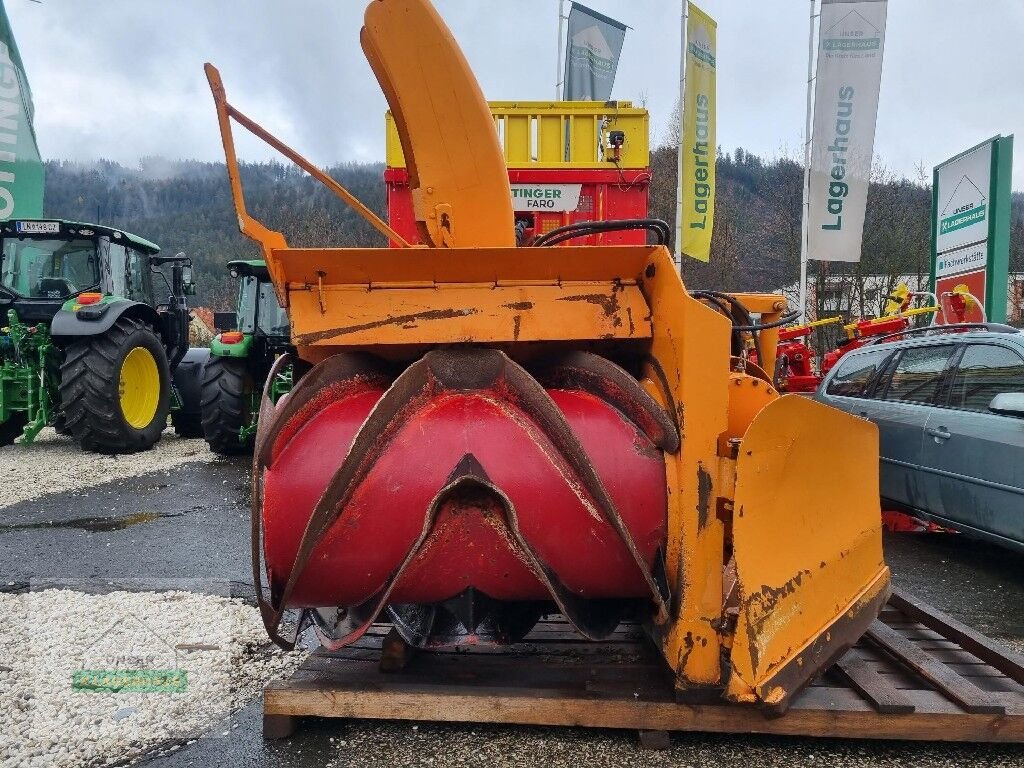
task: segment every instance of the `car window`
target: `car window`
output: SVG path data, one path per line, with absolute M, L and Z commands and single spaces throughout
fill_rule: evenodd
M 861 353 L 848 356 L 841 360 L 835 374 L 828 384 L 826 391 L 828 395 L 855 397 L 864 397 L 866 389 L 889 354 L 889 350 L 881 349 L 865 353 Z
M 987 411 L 991 401 L 997 394 L 1011 392 L 1024 392 L 1024 359 L 1008 348 L 985 344 L 970 344 L 965 350 L 954 377 L 949 403 L 950 407 L 976 411 Z
M 943 371 L 954 349 L 954 345 L 938 345 L 936 346 L 914 347 L 904 350 L 893 371 L 884 395 L 884 400 L 891 401 L 931 403 L 939 386 Z

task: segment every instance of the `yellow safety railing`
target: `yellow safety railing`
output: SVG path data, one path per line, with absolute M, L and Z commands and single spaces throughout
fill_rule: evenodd
M 645 109 L 633 107 L 631 102 L 496 102 L 489 103 L 503 147 L 507 167 L 515 169 L 546 169 L 569 168 L 611 169 L 647 168 L 649 164 L 649 116 Z M 404 168 L 406 163 L 392 115 L 389 111 L 386 115 L 386 160 L 389 167 Z M 614 150 L 610 143 L 612 132 L 623 132 L 618 165 L 614 161 Z

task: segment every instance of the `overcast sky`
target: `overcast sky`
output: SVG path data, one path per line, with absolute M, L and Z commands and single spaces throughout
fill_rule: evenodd
M 37 133 L 43 158 L 112 159 L 131 165 L 144 155 L 219 160 L 223 157 L 202 64 L 210 60 L 220 67 L 231 101 L 318 163 L 383 160 L 385 101 L 358 45 L 364 0 L 5 0 L 34 95 Z M 928 167 L 997 133 L 1009 134 L 1024 126 L 1024 1 L 1010 0 L 890 0 L 875 152 L 892 169 L 913 177 L 918 163 Z M 718 142 L 726 151 L 741 146 L 759 154 L 799 156 L 804 125 L 809 1 L 799 0 L 704 0 L 703 8 L 718 20 Z M 557 0 L 436 0 L 437 6 L 457 37 L 489 98 L 503 100 L 552 99 L 556 68 Z M 675 0 L 589 0 L 588 5 L 629 24 L 613 98 L 644 103 L 651 112 L 652 140 L 656 145 L 664 136 L 678 93 L 679 2 Z M 260 160 L 272 154 L 255 140 L 239 141 L 239 153 Z M 1017 147 L 1014 188 L 1024 188 L 1024 146 Z

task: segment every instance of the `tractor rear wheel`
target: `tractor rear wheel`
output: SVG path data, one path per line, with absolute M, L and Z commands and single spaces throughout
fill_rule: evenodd
M 251 422 L 252 417 L 254 382 L 244 359 L 215 356 L 211 356 L 204 368 L 202 387 L 202 424 L 206 440 L 214 454 L 235 455 L 252 451 L 253 438 L 243 442 L 240 438 L 241 430 Z
M 6 446 L 12 444 L 22 433 L 28 422 L 27 413 L 19 411 L 11 413 L 8 419 L 0 424 L 0 447 Z
M 180 437 L 189 439 L 196 438 L 204 438 L 204 433 L 200 414 L 177 411 L 171 411 L 171 422 L 176 434 Z
M 168 359 L 159 338 L 149 325 L 123 316 L 104 334 L 79 340 L 67 346 L 61 370 L 60 396 L 65 428 L 84 450 L 108 454 L 131 453 L 149 449 L 157 442 L 166 425 L 170 402 L 170 377 Z

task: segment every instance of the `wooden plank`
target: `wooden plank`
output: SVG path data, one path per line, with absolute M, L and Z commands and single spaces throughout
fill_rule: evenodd
M 845 677 L 853 688 L 870 701 L 878 712 L 884 714 L 904 714 L 913 713 L 917 707 L 906 694 L 897 689 L 866 662 L 859 659 L 848 659 L 844 657 L 834 665 Z
M 979 714 L 1005 714 L 1005 707 L 995 702 L 982 691 L 900 635 L 896 631 L 876 620 L 867 631 L 867 637 L 896 657 L 970 713 Z
M 845 711 L 793 708 L 783 717 L 767 718 L 757 708 L 723 704 L 699 705 L 590 697 L 538 690 L 525 695 L 521 691 L 486 688 L 468 694 L 456 689 L 440 694 L 436 691 L 351 689 L 319 689 L 313 692 L 269 687 L 264 691 L 264 710 L 269 713 L 333 717 L 424 721 L 577 726 L 624 729 L 792 735 L 803 736 L 942 741 L 1024 742 L 1024 718 L 966 714 L 962 712 L 880 715 L 862 700 L 865 711 Z
M 501 649 L 477 647 L 414 655 L 399 675 L 379 671 L 382 644 L 392 627 L 378 624 L 352 648 L 312 654 L 290 680 L 270 682 L 263 692 L 269 734 L 286 731 L 302 716 L 605 727 L 663 734 L 674 731 L 732 732 L 829 737 L 950 741 L 1024 742 L 1024 687 L 911 616 L 901 614 L 890 605 L 884 612 L 890 627 L 876 621 L 868 640 L 862 639 L 839 663 L 797 696 L 785 717 L 767 719 L 758 708 L 728 704 L 711 696 L 699 701 L 678 702 L 664 662 L 636 624 L 624 624 L 604 643 L 593 643 L 578 636 L 560 616 L 543 619 L 524 641 Z
M 670 735 L 668 731 L 658 730 L 640 729 L 638 733 L 639 742 L 643 748 L 651 750 L 666 750 L 670 748 Z
M 1024 656 L 1005 647 L 964 624 L 902 591 L 894 589 L 890 599 L 890 604 L 947 638 L 959 643 L 963 648 L 1024 686 Z
M 292 735 L 296 728 L 297 717 L 285 714 L 269 714 L 265 711 L 263 717 L 263 738 L 269 740 L 286 738 Z

